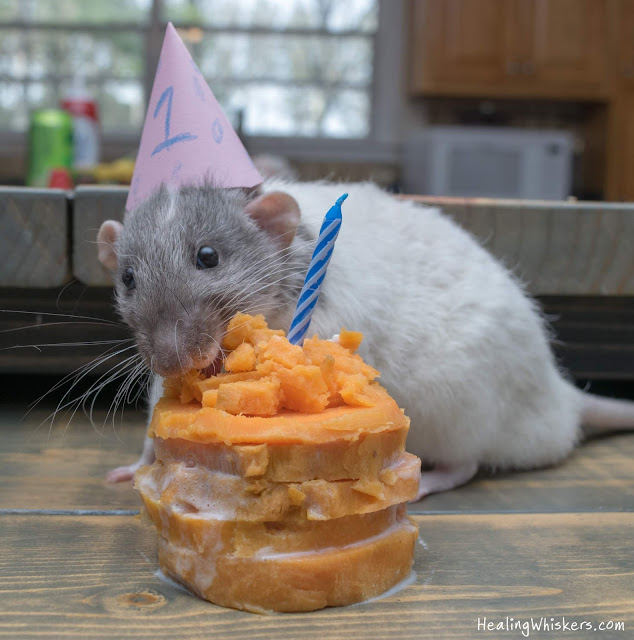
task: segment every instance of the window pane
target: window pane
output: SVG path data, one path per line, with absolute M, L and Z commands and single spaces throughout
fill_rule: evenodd
M 114 132 L 129 131 L 140 132 L 145 116 L 145 106 L 142 82 L 138 81 L 109 81 L 100 86 L 93 89 L 93 94 L 99 103 L 101 124 L 103 132 Z
M 100 83 L 87 83 L 87 89 L 90 95 L 97 100 L 102 130 L 106 133 L 131 131 L 137 133 L 141 128 L 145 112 L 142 82 L 125 80 Z M 15 82 L 0 83 L 0 130 L 27 131 L 30 112 L 40 108 L 54 108 L 58 106 L 62 97 L 68 92 L 71 83 L 67 81 L 62 83 L 33 81 L 26 84 Z
M 144 69 L 144 39 L 141 34 L 132 32 L 90 33 L 82 33 L 60 30 L 51 31 L 35 29 L 21 31 L 15 30 L 0 30 L 0 65 L 4 73 L 17 79 L 27 76 L 31 78 L 44 78 L 51 75 L 72 77 L 78 70 L 87 78 L 94 78 L 101 75 L 113 76 L 140 77 Z
M 348 90 L 344 90 L 332 94 L 329 99 L 329 106 L 323 121 L 323 135 L 331 137 L 366 137 L 369 133 L 370 114 L 371 112 L 369 96 L 367 92 Z
M 367 136 L 369 127 L 370 107 L 369 97 L 366 91 L 360 91 L 335 89 L 331 90 L 317 86 L 290 87 L 277 85 L 273 83 L 262 83 L 243 86 L 219 85 L 215 93 L 230 119 L 235 120 L 237 113 L 241 111 L 243 115 L 243 131 L 248 135 L 349 137 L 354 138 Z
M 95 23 L 128 21 L 132 22 L 147 21 L 152 0 L 0 0 L 0 20 L 17 20 L 30 22 L 77 23 Z
M 25 106 L 26 105 L 25 90 L 21 83 L 11 82 L 0 83 L 0 130 L 24 130 L 28 117 Z
M 339 37 L 319 36 L 292 36 L 281 34 L 260 35 L 208 33 L 198 44 L 190 44 L 189 47 L 201 70 L 213 88 L 214 78 L 239 80 L 250 79 L 293 81 L 307 81 L 313 83 L 332 83 L 366 85 L 372 81 L 372 39 L 366 36 L 343 36 Z
M 34 109 L 56 107 L 59 103 L 60 98 L 59 87 L 49 82 L 32 82 L 27 85 L 17 82 L 6 82 L 0 84 L 0 128 L 6 130 L 27 131 L 30 113 Z
M 239 0 L 164 0 L 164 16 L 165 20 L 217 27 L 256 27 L 282 29 L 296 28 L 307 29 L 322 29 L 330 31 L 351 30 L 373 34 L 377 27 L 378 0 Z

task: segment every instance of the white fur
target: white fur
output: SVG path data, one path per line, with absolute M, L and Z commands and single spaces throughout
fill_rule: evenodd
M 558 373 L 543 321 L 515 278 L 471 237 L 438 210 L 395 199 L 371 184 L 268 183 L 264 190 L 284 190 L 298 201 L 303 219 L 317 236 L 324 214 L 344 191 L 350 195 L 343 205 L 343 223 L 324 285 L 325 304 L 317 304 L 309 333 L 327 337 L 344 327 L 365 333 L 361 354 L 381 372 L 381 380 L 412 420 L 407 448 L 428 462 L 454 465 L 473 463 L 501 468 L 524 468 L 552 463 L 566 456 L 578 440 L 581 408 L 580 393 Z M 290 316 L 276 319 L 287 330 Z
M 162 212 L 165 222 L 173 222 L 178 212 L 176 208 L 177 196 L 178 194 L 177 190 L 172 187 L 168 187 L 167 192 L 169 195 L 169 202 L 167 208 Z

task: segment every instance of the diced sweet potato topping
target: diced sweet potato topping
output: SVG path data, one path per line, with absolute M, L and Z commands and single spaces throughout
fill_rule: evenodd
M 202 395 L 206 390 L 217 389 L 221 384 L 230 383 L 241 381 L 258 379 L 263 377 L 261 373 L 256 371 L 247 371 L 249 372 L 231 373 L 222 373 L 197 382 L 197 386 Z
M 362 342 L 363 336 L 362 332 L 353 331 L 349 331 L 344 328 L 342 328 L 339 334 L 339 343 L 344 347 L 348 349 L 352 352 L 356 352 Z
M 201 401 L 203 407 L 208 407 L 215 408 L 217 404 L 218 393 L 218 389 L 211 389 L 205 390 L 202 394 L 202 403 Z
M 167 397 L 180 398 L 183 404 L 196 400 L 206 407 L 211 407 L 236 415 L 271 416 L 284 409 L 306 413 L 316 413 L 345 404 L 358 407 L 372 407 L 377 403 L 373 380 L 379 375 L 375 369 L 365 363 L 359 355 L 354 353 L 361 343 L 362 334 L 342 328 L 337 342 L 312 338 L 305 340 L 303 346 L 290 344 L 281 330 L 270 330 L 262 315 L 251 315 L 239 313 L 230 321 L 222 345 L 228 353 L 225 364 L 226 372 L 204 379 L 199 372 L 193 371 L 177 380 L 167 381 L 165 387 Z
M 231 320 L 228 325 L 227 330 L 222 343 L 223 348 L 231 350 L 237 348 L 242 342 L 247 342 L 253 331 L 257 329 L 269 328 L 263 316 L 259 314 L 255 316 L 251 316 L 247 314 L 237 313 Z
M 328 406 L 329 395 L 328 388 L 325 383 L 319 367 L 314 365 L 298 365 L 290 369 L 280 369 L 277 373 L 280 380 L 283 393 L 282 406 L 287 409 L 309 413 L 315 413 L 323 411 Z
M 200 402 L 202 398 L 202 394 L 196 385 L 204 376 L 196 370 L 191 370 L 182 377 L 182 383 L 180 397 L 182 403 L 186 404 L 195 400 Z
M 237 348 L 230 353 L 225 362 L 225 369 L 230 372 L 234 373 L 247 372 L 252 371 L 255 367 L 256 361 L 254 347 L 248 343 L 241 343 Z
M 291 344 L 284 338 L 280 336 L 272 336 L 266 344 L 260 348 L 257 359 L 259 364 L 264 365 L 271 362 L 279 368 L 293 369 L 293 366 L 306 364 L 307 358 L 301 346 Z
M 266 377 L 259 380 L 228 383 L 221 384 L 218 388 L 215 408 L 236 415 L 243 414 L 259 416 L 272 416 L 278 412 L 280 391 L 280 380 L 272 377 Z
M 370 381 L 379 376 L 379 372 L 375 369 L 365 363 L 359 355 L 353 354 L 345 347 L 338 343 L 327 340 L 320 340 L 317 336 L 306 340 L 303 346 L 304 352 L 313 364 L 320 365 L 324 358 L 329 355 L 335 359 L 335 369 L 341 373 L 352 374 L 361 373 Z
M 259 314 L 252 316 L 238 312 L 230 321 L 224 338 L 222 342 L 222 348 L 229 350 L 236 349 L 241 343 L 246 342 L 256 347 L 260 342 L 265 342 L 274 335 L 285 336 L 283 330 L 275 330 L 269 329 L 263 315 Z
M 375 403 L 371 396 L 370 386 L 366 377 L 359 373 L 351 375 L 339 374 L 338 381 L 340 388 L 339 393 L 346 404 L 356 406 L 374 406 Z

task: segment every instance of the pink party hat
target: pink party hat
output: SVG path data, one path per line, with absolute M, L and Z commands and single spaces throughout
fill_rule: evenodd
M 174 27 L 170 22 L 166 31 L 143 130 L 130 190 L 126 204 L 126 210 L 132 210 L 164 183 L 175 187 L 199 183 L 207 176 L 219 187 L 253 187 L 263 182 L 261 177 Z

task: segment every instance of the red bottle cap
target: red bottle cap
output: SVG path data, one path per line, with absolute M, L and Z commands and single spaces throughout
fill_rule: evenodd
M 49 174 L 48 185 L 49 188 L 56 188 L 69 190 L 73 188 L 73 182 L 70 173 L 67 168 L 60 167 L 51 169 Z
M 87 98 L 79 98 L 69 97 L 62 100 L 62 108 L 69 112 L 72 116 L 83 116 L 91 119 L 96 122 L 98 121 L 97 105 L 94 100 Z

